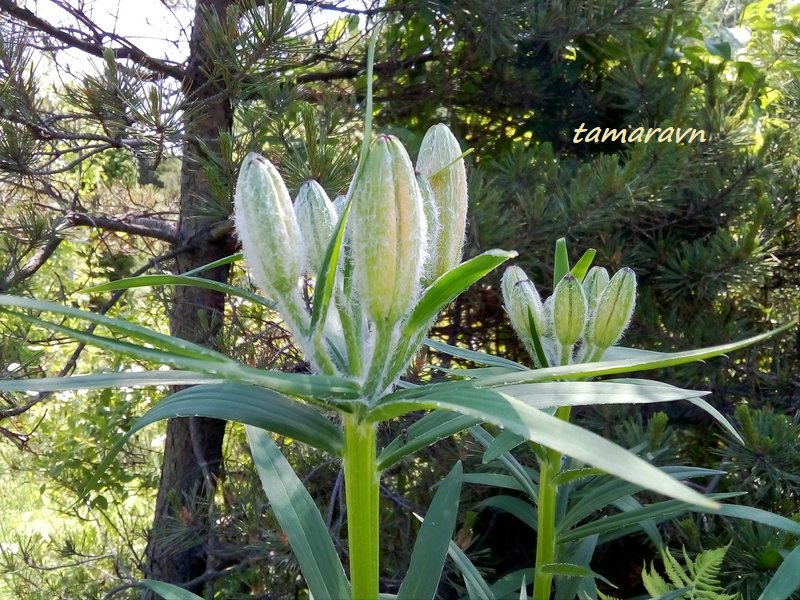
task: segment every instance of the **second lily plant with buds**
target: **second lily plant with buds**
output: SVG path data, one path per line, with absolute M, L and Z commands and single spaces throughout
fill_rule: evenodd
M 253 458 L 273 510 L 292 547 L 314 600 L 379 599 L 379 504 L 381 473 L 411 454 L 450 435 L 486 423 L 532 443 L 539 461 L 537 558 L 533 576 L 513 582 L 517 597 L 525 597 L 531 582 L 535 599 L 549 599 L 554 578 L 595 579 L 587 563 L 570 562 L 554 528 L 559 485 L 568 480 L 563 461 L 585 466 L 583 476 L 607 473 L 700 510 L 726 512 L 723 506 L 631 452 L 569 422 L 571 406 L 611 403 L 647 403 L 688 399 L 725 421 L 696 391 L 639 379 L 588 379 L 668 366 L 722 354 L 764 339 L 767 335 L 696 351 L 673 354 L 614 349 L 632 315 L 637 284 L 633 272 L 626 268 L 610 277 L 604 269 L 590 267 L 592 252 L 570 267 L 564 243 L 557 245 L 553 296 L 544 301 L 519 267 L 510 267 L 501 280 L 505 306 L 512 323 L 530 353 L 533 369 L 497 356 L 450 346 L 425 338 L 438 313 L 463 290 L 517 254 L 494 249 L 462 262 L 468 195 L 465 164 L 459 142 L 445 125 L 435 125 L 425 134 L 415 166 L 401 143 L 389 134 L 367 139 L 347 196 L 332 202 L 317 182 L 304 183 L 294 204 L 278 171 L 266 158 L 250 153 L 242 163 L 235 194 L 235 222 L 247 268 L 268 301 L 248 291 L 212 282 L 194 274 L 166 277 L 165 282 L 210 287 L 275 307 L 311 366 L 312 374 L 289 374 L 252 368 L 212 350 L 95 313 L 23 298 L 0 296 L 0 307 L 40 325 L 112 351 L 146 360 L 160 367 L 149 371 L 26 381 L 0 381 L 2 390 L 44 390 L 143 385 L 193 385 L 166 398 L 138 421 L 125 438 L 155 420 L 183 416 L 217 417 L 246 424 Z M 448 554 L 462 574 L 471 597 L 494 598 L 495 594 L 453 540 L 462 482 L 460 462 L 441 483 L 422 521 L 407 573 L 395 597 L 400 600 L 434 599 Z M 270 431 L 323 450 L 340 459 L 344 470 L 348 524 L 348 569 L 342 563 L 317 507 L 272 439 Z M 413 384 L 401 378 L 422 344 L 483 366 L 436 384 Z M 379 424 L 416 411 L 427 411 L 401 437 L 379 448 L 376 433 Z M 39 316 L 46 312 L 99 324 L 111 334 L 90 333 Z M 143 581 L 164 597 L 178 600 L 198 597 L 163 582 Z M 103 286 L 107 290 L 143 285 L 135 279 Z M 798 533 L 799 526 L 784 519 L 782 527 Z

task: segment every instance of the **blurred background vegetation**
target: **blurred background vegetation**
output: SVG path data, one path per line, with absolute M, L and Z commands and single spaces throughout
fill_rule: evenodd
M 427 127 L 445 121 L 469 149 L 470 204 L 467 255 L 495 247 L 518 250 L 519 261 L 545 296 L 550 293 L 552 244 L 564 235 L 576 257 L 587 248 L 597 248 L 596 264 L 637 271 L 640 302 L 624 345 L 675 351 L 737 339 L 772 328 L 797 314 L 800 279 L 800 5 L 789 1 L 548 0 L 388 0 L 377 2 L 167 2 L 176 27 L 168 55 L 160 56 L 100 25 L 101 2 L 0 0 L 0 289 L 117 315 L 166 332 L 176 300 L 169 289 L 139 289 L 113 295 L 86 293 L 85 287 L 134 274 L 177 270 L 188 239 L 180 235 L 185 222 L 208 224 L 202 235 L 230 235 L 230 198 L 237 165 L 247 151 L 258 150 L 276 162 L 293 192 L 308 178 L 318 179 L 332 197 L 344 192 L 353 168 L 363 117 L 366 36 L 381 27 L 376 63 L 376 127 L 401 137 L 413 156 Z M 91 503 L 82 503 L 78 493 L 119 433 L 167 390 L 3 396 L 0 405 L 0 597 L 25 599 L 139 597 L 125 582 L 147 571 L 147 538 L 175 556 L 200 556 L 199 583 L 227 598 L 296 598 L 303 588 L 296 566 L 253 477 L 240 427 L 228 426 L 221 448 L 224 464 L 211 496 L 190 488 L 167 498 L 174 510 L 152 528 L 166 430 L 155 426 L 138 435 L 104 476 Z M 721 468 L 729 474 L 700 485 L 707 492 L 745 491 L 734 501 L 800 517 L 800 335 L 799 331 L 729 358 L 658 374 L 665 380 L 713 392 L 713 404 L 734 421 L 747 443 L 741 446 L 689 405 L 582 411 L 582 423 L 631 448 L 642 444 L 654 461 Z M 411 514 L 428 506 L 430 490 L 457 457 L 480 469 L 482 448 L 465 434 L 430 448 L 384 478 L 382 585 L 392 592 L 405 569 L 417 526 Z M 661 526 L 669 546 L 695 553 L 731 543 L 722 572 L 725 588 L 754 599 L 796 541 L 759 526 L 740 526 L 719 518 L 686 516 Z M 0 378 L 142 368 L 137 363 L 80 346 L 0 314 Z M 535 543 L 508 511 L 486 507 L 492 488 L 468 487 L 457 541 L 481 568 L 497 577 L 531 562 Z M 225 328 L 212 327 L 199 316 L 195 326 L 215 346 L 252 365 L 300 370 L 304 366 L 275 315 L 230 299 L 225 305 Z M 496 277 L 491 276 L 455 303 L 441 317 L 434 334 L 450 343 L 526 360 L 503 314 Z M 284 449 L 309 486 L 338 541 L 345 535 L 340 467 L 328 458 L 286 441 Z M 617 585 L 620 598 L 642 593 L 640 570 L 660 553 L 641 533 L 605 544 L 594 568 Z M 703 129 L 707 139 L 690 143 L 573 143 L 574 130 L 583 122 L 587 128 L 672 127 Z M 222 97 L 226 115 L 212 140 L 200 137 L 188 154 L 186 138 Z M 199 97 L 187 74 L 198 49 L 188 43 L 193 20 L 203 33 L 204 61 L 197 70 L 211 94 Z M 186 214 L 187 176 L 203 176 L 203 198 Z M 435 377 L 423 367 L 442 358 L 421 356 L 411 377 Z M 457 598 L 460 582 L 448 576 L 441 597 Z M 248 286 L 247 275 L 235 266 L 229 280 Z M 410 423 L 381 433 L 387 443 Z M 82 59 L 62 59 L 68 46 Z

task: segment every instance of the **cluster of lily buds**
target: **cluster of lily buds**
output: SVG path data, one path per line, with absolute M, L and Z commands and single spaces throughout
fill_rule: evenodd
M 425 134 L 415 169 L 402 143 L 391 135 L 379 135 L 372 142 L 347 194 L 332 201 L 316 181 L 304 182 L 293 205 L 285 185 L 272 163 L 253 152 L 244 159 L 237 184 L 235 198 L 235 223 L 247 265 L 257 286 L 273 301 L 311 363 L 320 371 L 362 379 L 374 372 L 375 356 L 389 363 L 395 348 L 376 349 L 376 344 L 403 344 L 399 331 L 427 286 L 461 262 L 467 214 L 467 183 L 463 155 L 457 140 L 445 125 L 436 125 Z M 304 292 L 335 272 L 335 281 L 327 287 L 333 290 L 324 322 L 312 324 L 311 307 L 306 306 Z M 335 269 L 326 269 L 325 255 L 344 215 L 347 219 L 343 245 Z
M 610 278 L 606 268 L 592 267 L 581 282 L 573 273 L 567 273 L 557 284 L 552 295 L 543 302 L 533 283 L 519 266 L 511 266 L 506 269 L 502 279 L 501 290 L 505 306 L 513 328 L 525 346 L 536 367 L 543 367 L 601 360 L 606 350 L 618 342 L 630 323 L 635 305 L 637 284 L 635 274 L 630 268 L 623 268 Z

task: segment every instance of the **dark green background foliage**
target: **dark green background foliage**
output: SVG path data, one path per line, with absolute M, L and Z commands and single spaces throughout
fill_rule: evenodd
M 596 263 L 615 271 L 626 265 L 637 271 L 640 300 L 624 345 L 669 350 L 711 345 L 767 330 L 797 314 L 800 279 L 800 80 L 800 11 L 784 2 L 697 3 L 683 0 L 451 1 L 389 0 L 360 15 L 362 24 L 382 24 L 375 70 L 376 128 L 399 135 L 413 154 L 428 126 L 445 121 L 469 149 L 470 207 L 466 255 L 494 247 L 513 249 L 544 297 L 551 292 L 553 243 L 564 235 L 576 260 L 586 248 L 597 248 Z M 147 76 L 147 65 L 106 55 L 99 73 L 46 90 L 29 69 L 35 58 L 26 42 L 41 33 L 0 1 L 0 220 L 0 289 L 114 313 L 163 330 L 173 301 L 165 290 L 110 295 L 75 293 L 86 286 L 142 272 L 174 269 L 175 240 L 158 233 L 177 220 L 182 128 L 203 111 L 164 78 Z M 22 529 L 0 528 L 1 584 L 18 598 L 94 598 L 143 570 L 144 545 L 158 481 L 161 430 L 139 437 L 106 476 L 94 507 L 75 507 L 78 491 L 109 444 L 156 397 L 134 391 L 47 398 L 26 412 L 24 397 L 6 397 L 0 406 L 1 486 L 17 487 L 20 497 L 0 506 L 1 522 L 14 524 L 25 507 L 46 501 L 72 523 L 67 534 L 29 538 L 26 552 L 14 552 Z M 245 3 L 210 21 L 214 83 L 230 101 L 231 125 L 193 158 L 207 178 L 208 197 L 191 218 L 224 227 L 237 166 L 246 151 L 257 149 L 275 161 L 294 193 L 306 178 L 318 179 L 332 197 L 344 192 L 352 172 L 363 114 L 365 41 L 356 16 L 345 11 L 318 36 L 300 35 L 272 2 L 272 16 Z M 656 461 L 720 468 L 731 474 L 702 484 L 707 491 L 746 491 L 734 500 L 792 516 L 798 515 L 800 339 L 787 335 L 734 357 L 658 375 L 668 381 L 714 391 L 713 403 L 732 418 L 748 443 L 742 447 L 690 408 L 611 409 L 580 412 L 579 420 L 630 448 L 642 443 Z M 259 495 L 238 428 L 225 443 L 226 475 L 220 480 L 212 512 L 198 494 L 160 536 L 179 548 L 215 538 L 225 577 L 213 585 L 226 597 L 293 596 L 295 564 Z M 410 512 L 425 512 L 431 488 L 458 458 L 477 469 L 482 450 L 466 434 L 440 444 L 385 474 L 383 586 L 395 590 L 418 526 Z M 733 542 L 723 567 L 724 585 L 753 599 L 795 541 L 755 526 L 745 528 L 703 516 L 668 523 L 662 528 L 671 546 L 695 552 Z M 65 346 L 64 341 L 0 315 L 0 377 L 128 368 L 136 365 Z M 479 566 L 499 574 L 532 563 L 533 536 L 509 538 L 520 527 L 509 514 L 475 508 L 493 490 L 466 486 L 457 540 Z M 504 317 L 496 277 L 488 278 L 444 312 L 433 333 L 446 341 L 526 360 Z M 226 306 L 227 328 L 207 340 L 250 365 L 302 370 L 302 362 L 270 312 L 230 300 Z M 290 443 L 282 447 L 306 481 L 341 548 L 345 530 L 339 465 Z M 614 594 L 637 593 L 642 562 L 659 555 L 644 536 L 627 536 L 597 555 L 597 570 L 622 587 Z M 582 122 L 588 127 L 689 127 L 704 131 L 707 139 L 690 143 L 573 143 L 573 132 Z M 413 365 L 411 377 L 436 377 L 424 365 L 445 360 L 430 353 Z M 461 582 L 447 572 L 441 594 L 455 598 Z M 380 433 L 387 443 L 409 422 Z M 248 285 L 243 273 L 234 270 L 232 282 Z M 70 569 L 50 571 L 40 568 L 73 563 Z M 215 331 L 200 318 L 197 329 Z

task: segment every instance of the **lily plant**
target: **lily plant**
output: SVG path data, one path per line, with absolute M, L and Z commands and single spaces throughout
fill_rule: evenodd
M 553 577 L 583 567 L 560 564 L 554 554 L 552 516 L 563 457 L 703 510 L 723 512 L 727 509 L 635 454 L 569 421 L 571 406 L 610 403 L 643 403 L 689 400 L 725 422 L 698 391 L 641 379 L 590 379 L 655 369 L 717 356 L 757 342 L 779 331 L 705 349 L 671 354 L 612 349 L 631 317 L 636 279 L 626 269 L 607 281 L 600 271 L 589 271 L 592 252 L 570 267 L 565 248 L 557 253 L 554 300 L 543 304 L 521 271 L 512 268 L 502 281 L 509 315 L 531 351 L 536 370 L 484 353 L 455 348 L 425 338 L 440 311 L 469 286 L 517 254 L 494 249 L 462 262 L 468 195 L 464 155 L 453 133 L 444 125 L 434 125 L 425 135 L 415 165 L 395 136 L 371 135 L 368 123 L 360 159 L 347 195 L 333 203 L 314 181 L 304 185 L 294 203 L 277 169 L 266 159 L 251 152 L 242 162 L 235 193 L 235 222 L 246 267 L 264 296 L 202 278 L 201 272 L 136 278 L 99 286 L 97 291 L 163 283 L 204 286 L 276 308 L 311 367 L 310 375 L 255 369 L 216 351 L 110 317 L 29 298 L 0 296 L 0 309 L 42 327 L 118 354 L 152 362 L 153 370 L 28 380 L 0 380 L 0 390 L 42 391 L 148 385 L 193 385 L 164 399 L 142 417 L 116 446 L 118 450 L 135 431 L 162 418 L 201 416 L 245 423 L 254 461 L 275 514 L 297 558 L 314 600 L 376 600 L 379 596 L 379 505 L 381 473 L 407 456 L 439 440 L 485 422 L 533 443 L 540 457 L 539 522 L 534 597 L 549 598 Z M 400 600 L 433 599 L 448 555 L 461 570 L 472 597 L 495 597 L 453 540 L 462 479 L 461 464 L 456 464 L 439 487 L 421 526 L 408 570 L 395 597 Z M 344 468 L 349 566 L 346 571 L 314 503 L 271 438 L 273 432 L 337 456 Z M 476 376 L 423 385 L 404 382 L 402 376 L 422 345 L 426 344 L 486 366 Z M 379 425 L 414 411 L 428 411 L 399 438 L 381 449 L 375 436 Z M 198 597 L 171 584 L 143 581 L 164 597 L 179 600 Z M 85 331 L 73 324 L 75 319 L 101 328 Z M 800 527 L 787 519 L 781 525 L 796 532 Z M 69 319 L 46 319 L 47 313 Z

